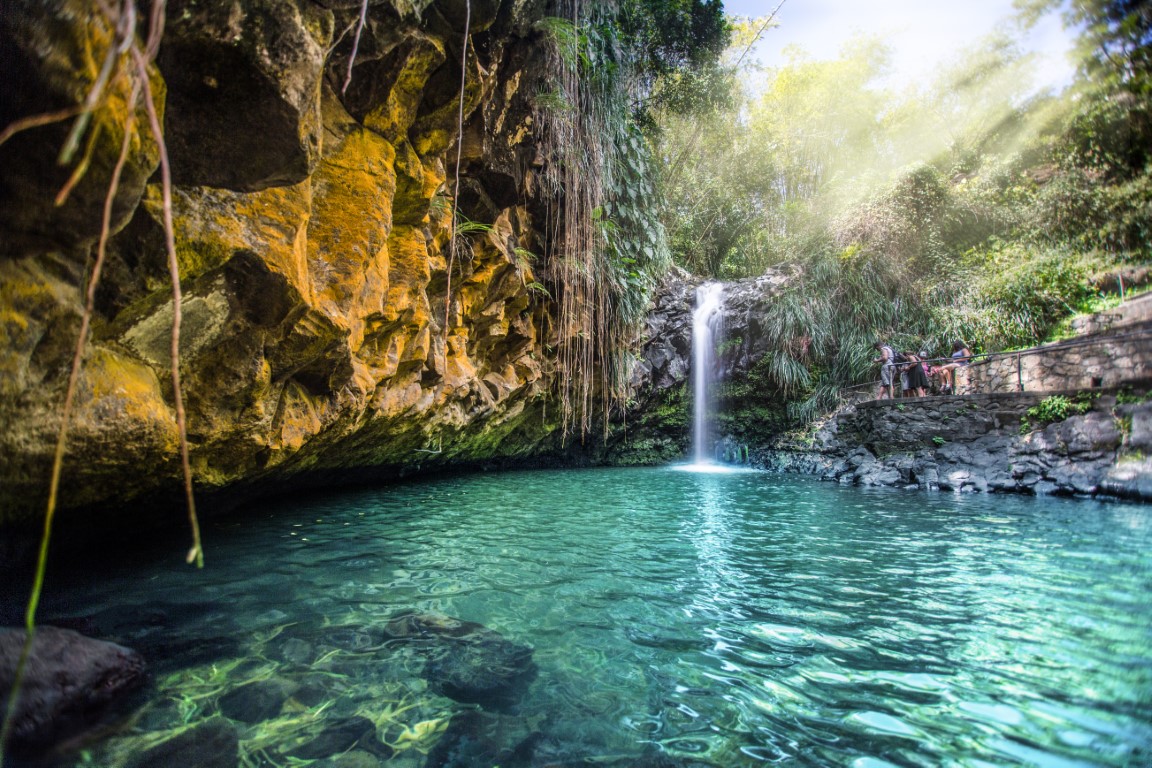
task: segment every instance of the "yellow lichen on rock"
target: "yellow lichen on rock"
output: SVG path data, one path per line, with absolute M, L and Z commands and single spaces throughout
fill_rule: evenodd
M 414 147 L 423 156 L 434 156 L 444 154 L 455 140 L 457 132 L 457 122 L 461 113 L 460 94 L 456 92 L 453 97 L 434 109 L 421 115 L 413 124 L 410 131 Z M 467 59 L 468 68 L 464 84 L 464 114 L 470 114 L 482 101 L 486 93 L 491 87 L 495 79 L 480 66 L 474 51 L 470 51 L 471 55 Z
M 359 16 L 353 6 L 259 0 L 238 7 L 229 0 L 172 1 L 159 63 L 169 81 L 166 130 L 172 162 L 174 231 L 183 296 L 180 364 L 196 485 L 211 489 L 302 481 L 314 470 L 384 468 L 392 471 L 524 453 L 501 439 L 515 433 L 530 444 L 549 432 L 538 397 L 552 381 L 538 324 L 551 322 L 545 295 L 528 290 L 535 277 L 518 244 L 537 242 L 518 172 L 531 164 L 506 133 L 528 144 L 520 74 L 500 71 L 503 61 L 525 61 L 516 32 L 496 31 L 496 5 L 473 6 L 474 31 L 491 28 L 482 45 L 464 39 L 469 58 L 460 126 L 460 34 L 438 7 L 435 20 L 397 12 L 395 3 L 372 4 L 350 89 L 340 91 L 351 47 L 349 35 L 329 46 L 333 29 L 352 29 Z M 0 445 L 0 501 L 36 488 L 51 462 L 56 413 L 75 339 L 105 184 L 128 118 L 124 77 L 92 120 L 92 168 L 62 212 L 51 212 L 51 199 L 63 181 L 53 162 L 67 126 L 57 126 L 55 140 L 15 141 L 0 149 L 0 186 L 29 191 L 0 214 L 0 416 L 10 428 Z M 65 477 L 70 490 L 62 504 L 114 503 L 179 486 L 169 355 L 174 308 L 166 261 L 160 186 L 147 184 L 156 153 L 138 117 L 116 223 L 135 213 L 110 244 Z M 84 28 L 91 9 L 80 0 L 17 0 L 34 48 L 49 51 L 47 92 L 83 97 L 111 37 L 107 27 Z M 466 218 L 457 205 L 488 230 L 451 235 Z M 154 69 L 149 78 L 158 96 L 166 89 Z M 454 147 L 462 145 L 459 179 Z
M 346 120 L 329 120 L 329 134 L 341 131 L 326 145 L 324 157 L 313 177 L 313 205 L 307 233 L 309 275 L 315 306 L 350 331 L 349 341 L 355 348 L 363 341 L 365 316 L 378 313 L 389 288 L 387 240 L 392 228 L 392 203 L 396 192 L 395 149 L 383 138 Z M 329 101 L 328 110 L 338 110 L 339 106 Z
M 417 31 L 412 31 L 404 42 L 399 45 L 390 55 L 395 60 L 396 71 L 386 96 L 362 119 L 365 126 L 393 142 L 401 139 L 416 119 L 427 81 L 431 75 L 445 60 L 444 44 L 439 40 Z
M 78 316 L 73 312 L 61 312 L 60 308 L 76 295 L 74 289 L 62 282 L 34 259 L 0 259 L 0 394 L 13 398 L 30 386 L 39 386 L 47 370 L 60 364 L 66 359 L 67 351 L 63 344 L 58 345 L 54 354 L 50 354 L 46 344 L 49 334 L 77 324 Z M 31 359 L 38 348 L 41 353 L 38 360 Z
M 176 188 L 173 199 L 174 225 L 181 279 L 189 280 L 223 266 L 239 251 L 255 253 L 269 268 L 307 295 L 307 255 L 305 234 L 310 215 L 312 195 L 311 182 L 306 181 L 296 185 L 245 193 L 205 187 Z M 157 222 L 161 221 L 162 213 L 159 186 L 150 184 L 143 206 Z
M 163 395 L 159 380 L 154 369 L 134 358 L 107 348 L 96 347 L 87 354 L 81 375 L 76 406 L 76 420 L 78 425 L 88 424 L 93 427 L 112 421 L 131 422 L 162 437 L 162 444 L 168 449 L 174 448 L 176 439 L 174 416 Z
M 431 275 L 426 240 L 423 230 L 412 226 L 396 226 L 388 240 L 389 268 L 389 288 L 383 307 L 383 316 L 390 321 L 402 321 L 410 327 L 425 327 L 432 321 L 426 290 L 431 279 Z
M 308 439 L 318 434 L 323 424 L 317 412 L 316 406 L 306 389 L 295 383 L 290 383 L 283 390 L 280 399 L 270 446 L 282 452 L 294 452 L 306 443 Z

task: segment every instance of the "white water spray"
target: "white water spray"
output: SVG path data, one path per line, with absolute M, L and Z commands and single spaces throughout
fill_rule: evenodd
M 710 432 L 712 409 L 712 384 L 716 381 L 715 360 L 715 346 L 722 330 L 722 300 L 723 286 L 719 283 L 710 283 L 697 287 L 696 308 L 693 314 L 693 379 L 694 409 L 692 439 L 694 466 L 714 464 L 712 438 Z

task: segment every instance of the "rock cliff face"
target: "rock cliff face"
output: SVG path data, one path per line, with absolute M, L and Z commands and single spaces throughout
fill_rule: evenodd
M 415 467 L 481 460 L 536 451 L 554 429 L 541 413 L 552 382 L 546 344 L 554 343 L 549 303 L 526 287 L 535 280 L 525 252 L 539 252 L 540 212 L 533 210 L 532 78 L 541 68 L 532 22 L 545 12 L 535 0 L 371 1 L 363 30 L 357 31 L 361 3 L 348 0 L 169 0 L 162 46 L 148 76 L 163 110 L 174 185 L 173 215 L 183 291 L 181 357 L 194 475 L 202 491 L 255 483 L 267 486 L 318 473 L 374 468 L 383 476 Z M 105 196 L 127 125 L 129 157 L 112 208 L 112 234 L 79 390 L 61 494 L 66 507 L 140 498 L 176 487 L 179 468 L 168 345 L 174 310 L 165 254 L 161 190 L 154 172 L 160 156 L 142 108 L 127 120 L 134 75 L 124 56 L 77 152 L 88 168 L 65 203 L 52 204 L 73 169 L 55 164 L 72 120 L 20 131 L 0 147 L 0 506 L 8 523 L 42 510 L 58 419 Z M 0 126 L 83 102 L 115 37 L 115 29 L 91 0 L 11 0 L 0 15 L 0 59 L 6 63 Z M 458 115 L 462 114 L 460 212 L 485 227 L 451 241 Z M 461 103 L 461 61 L 467 48 L 467 68 Z
M 640 352 L 630 385 L 634 394 L 626 414 L 616 421 L 601 458 L 615 464 L 653 464 L 682 460 L 688 455 L 693 405 L 691 399 L 692 322 L 697 289 L 704 281 L 675 270 L 668 276 L 658 292 L 644 328 Z M 772 350 L 762 327 L 766 307 L 793 278 L 786 272 L 770 271 L 762 276 L 723 284 L 723 327 L 716 357 L 718 387 L 717 434 L 730 438 L 737 437 L 741 443 L 766 442 L 786 421 L 784 396 L 756 380 L 755 365 Z
M 904 402 L 872 401 L 844 409 L 816 433 L 807 449 L 753 451 L 753 462 L 769 468 L 816 475 L 845 484 L 966 492 L 1002 492 L 1035 495 L 1098 495 L 1152 501 L 1152 468 L 1146 454 L 1152 450 L 1152 403 L 1102 393 L 1085 401 L 1088 411 L 1051 423 L 1035 423 L 1027 414 L 1045 398 L 1044 394 L 1020 393 L 908 399 Z

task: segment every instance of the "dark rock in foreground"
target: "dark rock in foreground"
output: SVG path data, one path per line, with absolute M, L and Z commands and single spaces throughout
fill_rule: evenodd
M 115 710 L 145 679 L 145 661 L 137 652 L 116 644 L 88 638 L 72 630 L 41 626 L 36 632 L 31 655 L 17 704 L 10 745 L 15 753 L 33 753 L 47 749 L 81 733 Z M 0 628 L 0 710 L 6 710 L 26 634 L 22 629 Z

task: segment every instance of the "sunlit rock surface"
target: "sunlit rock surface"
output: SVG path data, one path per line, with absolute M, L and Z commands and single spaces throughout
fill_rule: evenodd
M 554 431 L 545 404 L 551 382 L 552 308 L 548 295 L 527 289 L 537 279 L 526 253 L 540 252 L 541 218 L 523 184 L 534 150 L 529 103 L 536 3 L 472 3 L 469 37 L 464 39 L 463 3 L 437 3 L 419 13 L 406 1 L 371 3 L 345 91 L 360 3 L 304 0 L 170 1 L 163 45 L 150 74 L 161 105 L 175 183 L 172 209 L 183 292 L 181 366 L 195 479 L 202 492 L 243 486 L 273 488 L 285 480 L 378 468 L 382 475 L 533 453 Z M 31 518 L 43 507 L 56 429 L 105 192 L 121 142 L 132 75 L 122 75 L 92 119 L 90 168 L 63 207 L 52 202 L 70 172 L 55 161 L 72 121 L 25 131 L 0 148 L 0 499 L 5 521 Z M 174 310 L 165 249 L 157 148 L 139 108 L 126 168 L 113 209 L 112 236 L 78 395 L 61 493 L 64 507 L 128 501 L 179 487 L 178 447 L 170 369 L 170 334 Z M 114 37 L 94 5 L 80 0 L 18 1 L 0 17 L 0 51 L 19 71 L 0 96 L 0 124 L 76 103 L 84 97 Z M 460 61 L 467 45 L 460 213 L 485 226 L 450 243 L 461 84 Z

